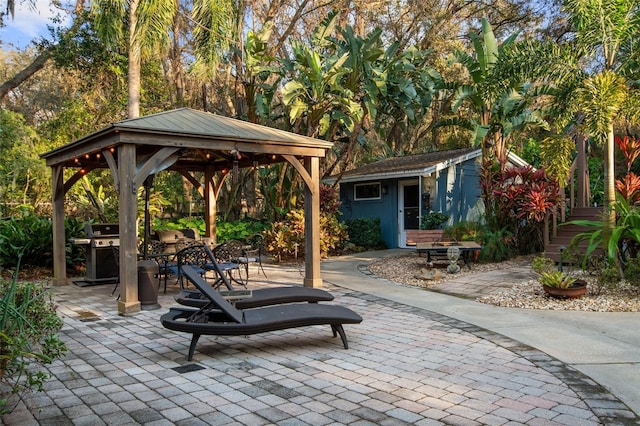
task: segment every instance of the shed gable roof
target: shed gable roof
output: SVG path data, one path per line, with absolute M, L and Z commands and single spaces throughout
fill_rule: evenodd
M 410 177 L 419 176 L 437 171 L 447 167 L 452 164 L 458 164 L 465 161 L 477 158 L 481 155 L 481 150 L 474 148 L 465 148 L 463 149 L 449 150 L 387 158 L 376 162 L 361 166 L 346 172 L 342 175 L 341 182 L 351 182 L 372 180 L 384 178 L 384 179 Z M 325 180 L 331 182 L 336 180 L 338 176 L 333 176 Z

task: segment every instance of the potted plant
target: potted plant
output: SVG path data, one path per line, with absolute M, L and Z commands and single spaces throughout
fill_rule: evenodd
M 553 297 L 560 298 L 577 298 L 583 296 L 586 292 L 586 282 L 560 270 L 554 269 L 555 263 L 550 258 L 538 257 L 532 261 L 532 268 L 539 276 L 539 282 L 542 284 L 544 292 Z

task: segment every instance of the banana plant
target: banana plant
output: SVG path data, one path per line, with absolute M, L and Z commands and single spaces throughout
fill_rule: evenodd
M 278 59 L 270 54 L 268 42 L 271 37 L 273 27 L 272 22 L 266 24 L 261 30 L 248 33 L 244 46 L 245 52 L 245 73 L 244 80 L 245 96 L 248 110 L 247 115 L 248 121 L 258 123 L 259 118 L 268 119 L 271 111 L 271 106 L 283 75 L 282 68 Z
M 283 102 L 289 109 L 290 122 L 300 129 L 305 127 L 307 136 L 316 137 L 326 134 L 331 113 L 338 118 L 346 128 L 353 128 L 354 124 L 353 116 L 357 119 L 363 110 L 358 103 L 353 100 L 353 93 L 342 84 L 342 77 L 350 71 L 344 66 L 349 54 L 345 53 L 338 57 L 333 56 L 323 56 L 311 47 L 299 42 L 294 42 L 292 46 L 294 53 L 294 59 L 288 63 L 294 77 L 283 86 Z M 337 111 L 341 110 L 342 114 L 338 115 Z
M 513 43 L 517 36 L 516 32 L 499 44 L 488 21 L 484 17 L 481 21 L 482 27 L 481 34 L 469 33 L 473 46 L 473 54 L 460 50 L 454 52 L 455 61 L 463 65 L 469 74 L 470 82 L 452 82 L 447 84 L 446 88 L 453 91 L 452 112 L 459 112 L 463 107 L 470 109 L 473 114 L 469 120 L 452 120 L 443 124 L 456 124 L 473 131 L 472 146 L 481 146 L 485 164 L 490 163 L 490 157 L 494 157 L 499 163 L 503 163 L 506 155 L 506 146 L 503 133 L 504 125 L 494 118 L 494 112 L 511 110 L 520 96 L 514 87 L 496 92 L 494 89 L 498 86 L 493 82 L 494 72 L 501 51 Z M 494 146 L 493 152 L 489 148 L 490 144 Z

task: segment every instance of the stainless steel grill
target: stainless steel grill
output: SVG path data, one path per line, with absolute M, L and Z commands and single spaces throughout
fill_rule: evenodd
M 84 231 L 88 238 L 76 240 L 76 243 L 80 242 L 89 246 L 86 249 L 86 275 L 85 280 L 90 283 L 102 283 L 113 282 L 117 280 L 119 273 L 118 260 L 116 259 L 117 253 L 117 247 L 119 247 L 119 224 L 94 223 L 85 225 Z

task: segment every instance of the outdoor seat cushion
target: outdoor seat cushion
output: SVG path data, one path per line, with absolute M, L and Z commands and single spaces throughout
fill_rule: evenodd
M 355 312 L 345 307 L 335 305 L 317 304 L 286 304 L 242 310 L 243 322 L 230 321 L 229 317 L 220 311 L 213 311 L 205 313 L 198 320 L 198 310 L 186 308 L 170 308 L 170 311 L 161 317 L 162 325 L 172 330 L 204 335 L 242 336 L 292 328 L 316 325 L 327 325 L 356 324 L 361 322 L 362 318 Z M 188 321 L 193 317 L 194 321 Z
M 177 230 L 155 230 L 159 241 L 164 242 L 174 242 L 180 239 L 184 239 L 185 235 L 181 231 Z
M 332 301 L 335 296 L 324 290 L 315 288 L 292 286 L 284 286 L 282 287 L 253 289 L 251 297 L 237 300 L 234 305 L 238 309 L 245 309 L 280 304 L 306 302 L 312 303 Z M 174 298 L 175 300 L 182 305 L 200 308 L 204 307 L 209 303 L 209 299 L 200 292 L 188 290 L 182 292 Z

